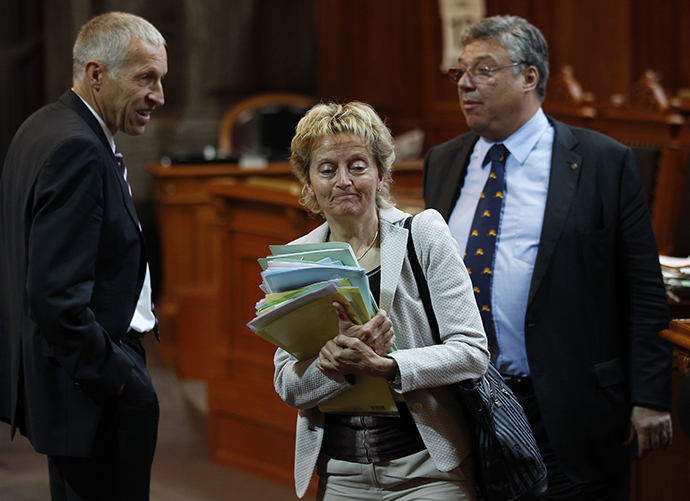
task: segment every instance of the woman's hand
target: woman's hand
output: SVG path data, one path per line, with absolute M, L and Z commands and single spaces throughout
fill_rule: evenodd
M 320 352 L 317 366 L 325 375 L 342 374 L 340 375 L 362 374 L 391 379 L 395 377 L 397 364 L 394 359 L 382 357 L 394 343 L 395 337 L 392 324 L 385 311 L 381 310 L 368 322 L 362 325 L 355 324 L 350 318 L 342 305 L 337 302 L 332 303 L 339 318 L 339 335 L 326 343 Z
M 392 347 L 395 341 L 395 335 L 392 324 L 385 311 L 381 310 L 368 322 L 362 325 L 355 324 L 349 317 L 344 308 L 340 303 L 334 301 L 333 305 L 339 318 L 339 331 L 340 335 L 356 338 L 368 346 L 378 355 L 383 355 Z
M 321 349 L 316 367 L 327 376 L 335 374 L 347 375 L 352 374 L 359 374 L 394 379 L 396 374 L 397 364 L 394 359 L 379 356 L 372 348 L 357 338 L 346 335 L 340 334 L 328 342 Z

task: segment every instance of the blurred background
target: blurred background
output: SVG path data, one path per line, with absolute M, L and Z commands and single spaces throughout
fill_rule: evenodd
M 260 298 L 257 258 L 267 254 L 269 244 L 285 243 L 318 224 L 301 213 L 290 170 L 285 158 L 291 130 L 305 107 L 324 99 L 368 101 L 389 124 L 399 146 L 394 195 L 410 211 L 421 209 L 421 160 L 427 149 L 468 130 L 458 106 L 457 91 L 443 72 L 459 53 L 458 35 L 478 16 L 501 14 L 521 15 L 541 29 L 549 43 L 551 72 L 544 109 L 553 118 L 606 133 L 633 147 L 641 166 L 660 253 L 679 256 L 690 255 L 690 167 L 690 2 L 682 0 L 202 0 L 0 0 L 0 167 L 18 125 L 40 107 L 55 100 L 71 86 L 71 49 L 80 27 L 94 16 L 114 9 L 134 13 L 151 21 L 167 39 L 169 72 L 164 81 L 166 105 L 156 110 L 144 136 L 133 138 L 120 133 L 114 138 L 126 158 L 135 202 L 147 239 L 162 337 L 161 344 L 149 343 L 154 378 L 162 399 L 161 444 L 154 468 L 154 493 L 161 499 L 291 499 L 295 411 L 286 408 L 272 390 L 272 346 L 249 333 L 244 324 L 253 317 L 255 301 Z M 0 426 L 0 499 L 46 499 L 44 458 L 31 452 L 20 436 L 12 445 Z M 687 476 L 690 447 L 678 429 L 673 450 L 653 456 L 635 470 L 634 500 L 661 500 L 690 489 Z M 674 317 L 690 317 L 690 299 L 671 304 Z

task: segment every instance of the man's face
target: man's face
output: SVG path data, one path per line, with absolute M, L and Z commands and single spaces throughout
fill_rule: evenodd
M 144 42 L 132 41 L 134 48 L 128 61 L 116 73 L 116 77 L 111 77 L 105 70 L 101 84 L 101 91 L 98 95 L 99 106 L 106 124 L 113 134 L 120 130 L 129 135 L 139 135 L 143 133 L 150 119 L 151 112 L 157 107 L 164 105 L 164 96 L 162 84 L 162 79 L 167 72 L 167 54 L 164 46 L 157 46 Z
M 523 74 L 514 75 L 514 66 L 491 71 L 489 80 L 479 83 L 467 73 L 457 82 L 460 105 L 469 127 L 479 135 L 490 141 L 501 142 L 523 125 L 527 105 L 523 85 Z M 503 46 L 496 40 L 476 40 L 466 45 L 458 63 L 461 68 L 473 70 L 480 68 L 491 68 L 508 65 L 514 62 L 509 59 Z

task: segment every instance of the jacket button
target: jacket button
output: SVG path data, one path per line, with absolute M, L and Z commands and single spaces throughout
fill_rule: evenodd
M 412 406 L 412 408 L 411 410 L 416 413 L 418 413 L 422 412 L 424 408 L 423 404 L 419 402 L 415 402 Z

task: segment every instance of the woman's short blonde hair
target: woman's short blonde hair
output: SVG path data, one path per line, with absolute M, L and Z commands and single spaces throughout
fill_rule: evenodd
M 377 209 L 395 206 L 391 193 L 393 163 L 395 158 L 393 137 L 389 129 L 371 106 L 361 102 L 353 101 L 345 104 L 331 103 L 320 103 L 311 108 L 300 121 L 296 128 L 296 133 L 292 141 L 290 162 L 293 172 L 302 184 L 302 197 L 300 201 L 307 211 L 315 215 L 323 213 L 316 199 L 310 196 L 308 192 L 309 173 L 313 150 L 316 140 L 342 133 L 351 133 L 360 137 L 371 147 L 371 151 L 376 161 L 378 170 L 383 179 L 382 186 L 376 197 Z

